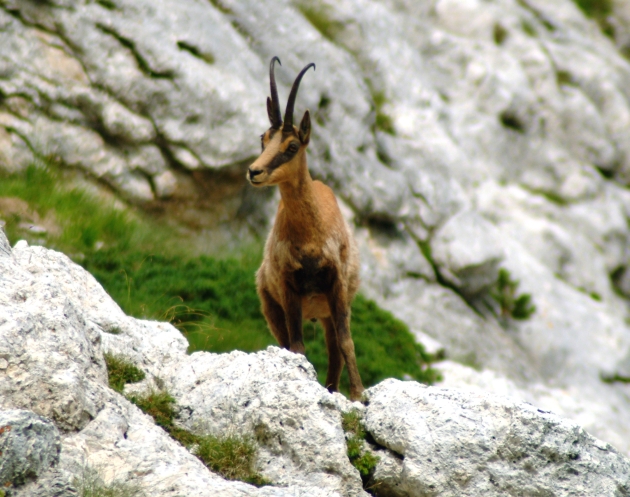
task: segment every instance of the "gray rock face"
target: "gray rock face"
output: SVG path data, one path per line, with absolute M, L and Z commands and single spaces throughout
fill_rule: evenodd
M 446 496 L 565 495 L 598 496 L 630 496 L 630 462 L 609 445 L 593 438 L 576 424 L 526 404 L 521 404 L 486 394 L 471 395 L 451 390 L 423 386 L 416 383 L 386 380 L 367 391 L 366 397 L 369 403 L 365 413 L 366 427 L 377 443 L 389 449 L 393 455 L 385 456 L 377 468 L 375 478 L 384 482 L 377 489 L 377 495 L 418 496 L 437 495 Z
M 36 478 L 58 462 L 61 448 L 59 432 L 52 422 L 29 411 L 21 410 L 0 411 L 0 485 L 21 485 L 28 481 Z

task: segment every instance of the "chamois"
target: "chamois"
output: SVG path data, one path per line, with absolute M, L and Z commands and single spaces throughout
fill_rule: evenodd
M 290 92 L 283 122 L 281 116 L 274 71 L 274 61 L 280 63 L 279 57 L 272 57 L 269 68 L 271 97 L 267 97 L 267 111 L 271 126 L 261 137 L 262 153 L 248 169 L 247 178 L 253 186 L 279 185 L 281 196 L 274 225 L 266 241 L 263 261 L 256 275 L 257 292 L 261 300 L 262 311 L 273 334 L 281 346 L 294 352 L 304 354 L 302 319 L 319 320 L 323 323 L 329 360 L 326 385 L 330 392 L 337 391 L 344 361 L 348 369 L 351 400 L 358 400 L 364 390 L 356 362 L 354 346 L 350 330 L 350 306 L 359 286 L 359 253 L 350 229 L 342 215 L 332 190 L 321 182 L 312 180 L 307 166 L 306 149 L 309 143 L 311 128 L 310 113 L 306 110 L 299 127 L 293 126 L 293 109 L 300 81 L 307 70 L 316 64 L 311 63 L 304 67 L 296 78 Z

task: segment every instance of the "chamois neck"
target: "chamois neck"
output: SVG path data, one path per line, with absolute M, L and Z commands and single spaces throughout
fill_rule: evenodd
M 283 220 L 292 239 L 296 241 L 303 241 L 315 235 L 321 225 L 320 218 L 321 214 L 318 208 L 313 187 L 313 181 L 309 173 L 305 156 L 301 162 L 298 174 L 294 176 L 289 180 L 278 184 L 284 206 Z

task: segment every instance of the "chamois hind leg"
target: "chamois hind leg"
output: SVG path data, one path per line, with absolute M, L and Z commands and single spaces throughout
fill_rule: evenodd
M 337 278 L 333 285 L 332 289 L 327 296 L 329 306 L 331 313 L 331 319 L 334 325 L 340 350 L 347 367 L 350 385 L 350 397 L 352 401 L 360 400 L 361 395 L 364 390 L 358 369 L 356 361 L 354 346 L 350 331 L 350 304 L 348 300 L 347 290 L 343 286 Z
M 321 320 L 325 331 L 325 337 L 328 354 L 328 369 L 325 387 L 326 386 L 331 393 L 339 390 L 339 382 L 344 363 L 343 357 L 340 350 L 336 331 L 331 318 L 325 318 Z
M 279 303 L 277 303 L 269 293 L 264 289 L 259 292 L 261 300 L 263 313 L 269 326 L 270 330 L 282 348 L 289 349 L 290 344 L 288 331 L 286 325 L 286 317 L 284 311 Z

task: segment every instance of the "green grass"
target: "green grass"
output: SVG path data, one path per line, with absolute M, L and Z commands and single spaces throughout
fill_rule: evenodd
M 156 424 L 169 432 L 173 426 L 173 420 L 175 416 L 175 410 L 174 408 L 175 400 L 167 391 L 152 391 L 144 395 L 131 395 L 127 398 L 148 415 L 152 416 Z
M 503 45 L 509 36 L 509 32 L 507 30 L 503 25 L 499 23 L 495 23 L 493 30 L 493 37 L 495 44 L 499 45 Z
M 207 467 L 220 474 L 227 479 L 243 481 L 258 486 L 267 485 L 271 483 L 262 477 L 255 469 L 257 449 L 253 439 L 237 435 L 229 434 L 223 437 L 208 435 L 200 438 L 194 453 Z
M 368 484 L 380 459 L 365 448 L 366 433 L 361 420 L 360 414 L 356 411 L 351 411 L 342 414 L 342 427 L 346 435 L 347 455 L 353 465 L 359 472 L 363 481 L 364 487 Z
M 223 352 L 239 349 L 250 353 L 276 343 L 269 331 L 260 309 L 260 304 L 255 288 L 254 274 L 259 265 L 260 254 L 249 254 L 221 260 L 203 256 L 192 259 L 183 259 L 173 256 L 111 252 L 104 250 L 86 256 L 82 263 L 98 280 L 127 313 L 135 316 L 159 319 L 169 318 L 189 339 L 190 351 L 205 350 Z M 396 319 L 388 312 L 381 309 L 373 302 L 360 295 L 353 302 L 351 328 L 355 345 L 358 366 L 365 386 L 371 386 L 388 377 L 403 378 L 407 376 L 422 382 L 431 383 L 439 379 L 436 371 L 430 368 L 431 358 L 415 340 L 404 323 Z M 327 355 L 321 326 L 308 322 L 304 327 L 306 354 L 318 372 L 319 381 L 324 385 L 327 367 Z M 341 386 L 343 391 L 348 392 L 349 382 L 344 369 Z
M 6 175 L 0 179 L 0 197 L 15 197 L 27 201 L 30 209 L 40 217 L 50 216 L 61 229 L 56 235 L 54 230 L 39 243 L 75 255 L 75 259 L 91 272 L 126 313 L 135 317 L 170 321 L 188 337 L 189 351 L 206 350 L 216 352 L 239 350 L 250 352 L 261 350 L 276 343 L 268 330 L 255 289 L 255 273 L 262 258 L 262 246 L 244 249 L 239 253 L 223 259 L 185 254 L 178 247 L 187 243 L 178 236 L 167 232 L 154 221 L 132 211 L 115 208 L 111 202 L 98 199 L 78 189 L 65 187 L 64 177 L 53 168 L 31 166 L 22 174 Z M 409 377 L 427 384 L 438 380 L 438 374 L 430 366 L 432 359 L 415 340 L 406 325 L 359 294 L 353 303 L 351 326 L 359 369 L 365 386 L 370 386 L 388 377 L 403 379 Z M 307 356 L 316 368 L 320 382 L 324 385 L 327 367 L 327 355 L 321 326 L 307 322 L 304 328 Z M 0 216 L 7 221 L 9 239 L 14 242 L 21 237 L 40 237 L 19 230 L 20 213 L 7 215 L 0 212 Z M 347 374 L 343 371 L 341 390 L 347 393 L 349 386 Z
M 100 476 L 98 470 L 90 466 L 82 468 L 80 474 L 73 479 L 73 486 L 77 489 L 79 497 L 140 497 L 145 495 L 140 486 L 133 483 L 114 480 L 115 481 L 106 484 Z
M 166 235 L 160 228 L 142 222 L 128 210 L 116 208 L 113 201 L 101 200 L 79 188 L 69 188 L 62 186 L 68 179 L 57 169 L 42 162 L 30 165 L 22 174 L 4 174 L 0 172 L 0 198 L 16 198 L 27 202 L 30 208 L 43 223 L 51 228 L 48 233 L 32 234 L 20 228 L 20 223 L 33 223 L 33 216 L 18 209 L 14 209 L 0 214 L 7 223 L 5 229 L 10 240 L 24 238 L 73 255 L 92 252 L 99 247 L 122 250 L 140 246 L 145 249 L 158 246 L 162 243 Z
M 123 393 L 124 385 L 128 383 L 135 383 L 141 381 L 145 378 L 145 373 L 139 369 L 125 358 L 108 353 L 104 353 L 104 357 L 106 362 L 110 387 L 119 393 Z

